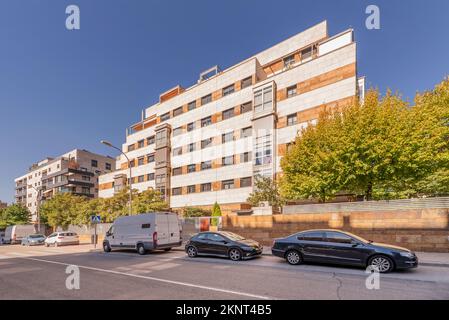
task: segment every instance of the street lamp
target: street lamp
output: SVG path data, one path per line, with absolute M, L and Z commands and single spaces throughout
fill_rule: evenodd
M 38 189 L 37 190 L 34 186 L 30 185 L 32 189 L 33 189 L 36 191 L 37 195 L 37 205 L 36 209 L 37 227 L 37 233 L 40 233 L 40 206 L 42 199 L 42 187 L 38 187 Z
M 105 140 L 101 140 L 100 142 L 105 145 L 112 148 L 117 150 L 123 155 L 124 155 L 127 160 L 128 164 L 129 172 L 129 185 L 130 189 L 129 198 L 129 215 L 132 215 L 132 177 L 131 164 L 129 159 L 127 155 L 119 148 L 113 145 L 109 142 Z

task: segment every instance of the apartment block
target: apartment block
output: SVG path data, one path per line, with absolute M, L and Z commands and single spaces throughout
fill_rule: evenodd
M 159 190 L 175 211 L 188 206 L 209 208 L 217 201 L 225 214 L 248 208 L 247 199 L 253 189 L 254 177 L 258 174 L 275 178 L 281 173 L 280 160 L 302 129 L 315 124 L 320 112 L 326 108 L 337 109 L 364 95 L 363 79 L 357 77 L 356 48 L 353 31 L 349 29 L 334 36 L 328 36 L 327 22 L 325 21 L 241 62 L 224 70 L 216 66 L 200 74 L 198 82 L 189 88 L 184 88 L 179 85 L 161 94 L 157 103 L 143 110 L 140 121 L 127 129 L 126 140 L 121 149 L 130 157 L 131 174 L 130 178 L 127 160 L 122 156 L 117 159 L 116 171 L 100 176 L 99 197 L 109 197 L 129 183 L 140 191 L 152 188 Z
M 61 192 L 68 192 L 77 195 L 93 198 L 98 197 L 98 182 L 99 176 L 115 170 L 115 159 L 110 157 L 100 155 L 84 150 L 75 149 L 56 158 L 47 158 L 31 166 L 26 174 L 15 179 L 15 197 L 16 203 L 21 203 L 30 209 L 32 220 L 36 221 L 37 208 L 40 202 L 44 201 Z

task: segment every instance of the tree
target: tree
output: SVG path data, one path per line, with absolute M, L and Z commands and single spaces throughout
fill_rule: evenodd
M 195 207 L 185 207 L 183 211 L 183 216 L 192 218 L 193 217 L 206 217 L 211 216 L 211 212 L 210 211 Z
M 219 219 L 214 217 L 221 217 L 222 215 L 221 209 L 218 203 L 216 201 L 212 209 L 212 214 L 210 215 L 214 218 L 211 219 L 211 225 L 214 226 L 218 226 L 219 222 Z
M 0 227 L 4 228 L 9 225 L 24 224 L 30 223 L 31 219 L 31 215 L 28 209 L 24 206 L 20 204 L 13 204 L 5 208 L 1 209 L 0 214 Z
M 70 193 L 59 193 L 42 204 L 40 208 L 40 212 L 41 214 L 50 226 L 55 227 L 59 226 L 66 229 L 69 225 L 76 224 L 81 224 L 85 222 L 83 211 L 86 207 L 86 202 L 90 201 L 84 197 L 74 195 Z
M 251 205 L 256 207 L 260 205 L 261 202 L 267 201 L 270 206 L 277 207 L 281 207 L 285 203 L 284 199 L 280 195 L 279 190 L 276 182 L 272 178 L 258 175 L 255 178 L 254 186 L 254 190 L 249 196 L 247 200 Z
M 134 198 L 133 203 L 133 213 L 137 214 L 150 212 L 155 211 L 165 211 L 169 209 L 169 205 L 162 199 L 160 192 L 152 189 L 148 189 L 140 193 Z

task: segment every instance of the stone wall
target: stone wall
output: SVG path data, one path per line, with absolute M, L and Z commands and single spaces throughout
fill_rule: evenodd
M 266 216 L 229 216 L 223 218 L 223 229 L 237 233 L 260 242 L 267 246 L 271 245 L 274 238 L 286 236 L 301 231 L 311 229 L 338 229 L 354 233 L 366 239 L 405 247 L 415 251 L 434 252 L 449 252 L 449 209 L 418 209 L 410 210 L 341 213 L 337 212 L 323 213 L 308 213 Z

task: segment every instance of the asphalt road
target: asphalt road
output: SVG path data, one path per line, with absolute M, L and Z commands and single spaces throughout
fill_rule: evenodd
M 17 246 L 0 246 L 0 299 L 186 299 L 193 300 L 216 299 L 407 299 L 449 299 L 449 267 L 440 267 L 422 266 L 414 270 L 396 272 L 380 276 L 380 289 L 368 290 L 365 284 L 367 275 L 363 269 L 313 265 L 291 266 L 281 259 L 275 257 L 267 256 L 247 261 L 234 262 L 218 258 L 188 258 L 182 251 L 158 252 L 140 256 L 131 251 L 122 251 L 109 253 L 91 252 L 91 246 L 76 246 L 52 248 L 36 247 L 23 247 Z M 80 271 L 80 290 L 67 290 L 66 285 L 66 268 L 70 265 L 77 265 Z

